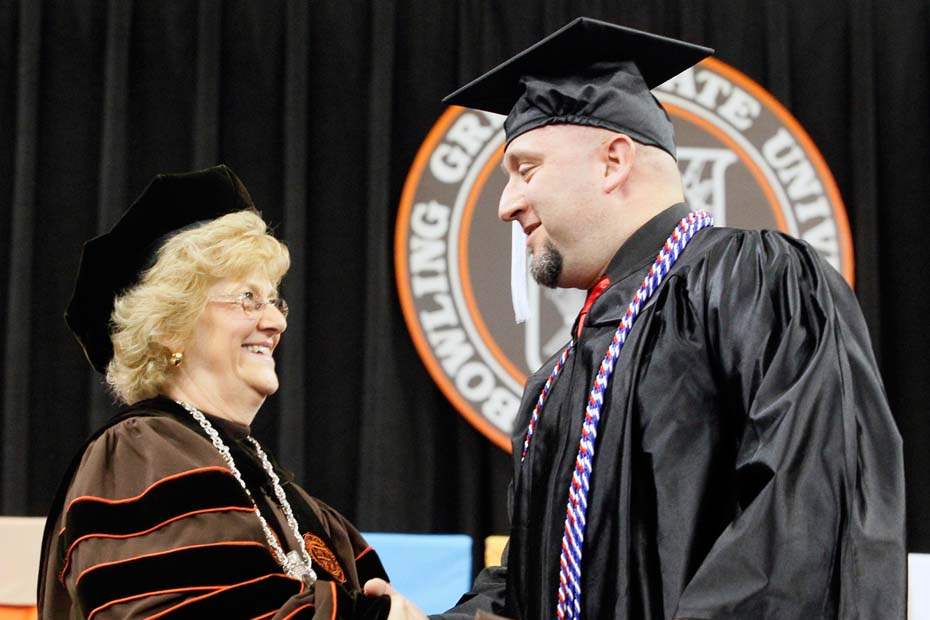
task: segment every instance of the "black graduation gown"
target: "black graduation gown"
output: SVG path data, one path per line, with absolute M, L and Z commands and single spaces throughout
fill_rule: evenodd
M 272 554 L 250 501 L 214 446 L 188 412 L 169 399 L 159 398 L 135 404 L 95 433 L 75 459 L 60 486 L 46 523 L 38 585 L 39 618 L 163 618 L 212 617 L 235 618 L 385 618 L 391 604 L 387 597 L 368 599 L 359 593 L 361 584 L 373 577 L 387 578 L 376 552 L 367 545 L 358 531 L 335 510 L 309 495 L 293 481 L 293 476 L 274 463 L 319 577 L 312 589 L 285 575 Z M 285 551 L 298 547 L 255 451 L 245 439 L 250 429 L 226 420 L 211 418 L 262 512 Z
M 901 439 L 891 416 L 860 309 L 848 285 L 808 245 L 776 232 L 716 228 L 699 231 L 638 318 L 620 356 L 607 394 L 599 426 L 584 545 L 582 603 L 584 617 L 647 620 L 664 618 L 739 619 L 904 618 L 905 608 L 904 484 Z M 479 608 L 518 618 L 553 618 L 558 585 L 559 555 L 567 497 L 588 391 L 615 329 L 662 243 L 689 209 L 681 204 L 662 212 L 633 235 L 609 265 L 610 287 L 594 302 L 574 351 L 550 394 L 525 463 L 519 457 L 531 411 L 557 355 L 527 381 L 514 440 L 514 482 L 512 488 L 512 530 L 505 566 L 487 570 L 447 618 L 467 617 Z

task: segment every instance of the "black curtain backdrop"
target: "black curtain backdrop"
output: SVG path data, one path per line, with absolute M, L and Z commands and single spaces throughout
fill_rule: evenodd
M 256 202 L 290 246 L 295 262 L 284 288 L 294 311 L 281 353 L 282 388 L 256 419 L 255 431 L 310 490 L 368 530 L 459 531 L 478 536 L 505 532 L 509 457 L 470 427 L 440 393 L 418 358 L 401 316 L 393 276 L 393 230 L 402 183 L 418 146 L 442 111 L 441 96 L 581 13 L 709 45 L 721 58 L 770 90 L 806 127 L 836 176 L 850 217 L 856 252 L 857 289 L 880 360 L 889 399 L 906 443 L 909 549 L 930 552 L 930 420 L 930 351 L 926 197 L 930 195 L 930 6 L 926 0 L 635 0 L 586 2 L 513 0 L 240 1 L 0 0 L 0 338 L 3 381 L 0 438 L 0 513 L 44 515 L 62 471 L 87 433 L 115 410 L 62 321 L 83 241 L 108 228 L 154 174 L 226 162 L 243 177 Z

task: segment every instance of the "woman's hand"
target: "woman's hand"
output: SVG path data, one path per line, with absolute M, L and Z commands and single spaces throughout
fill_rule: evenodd
M 373 597 L 385 595 L 390 596 L 391 602 L 391 607 L 387 620 L 427 620 L 427 616 L 414 604 L 402 595 L 394 590 L 390 584 L 382 579 L 378 578 L 374 578 L 366 582 L 363 587 L 363 593 L 367 596 Z

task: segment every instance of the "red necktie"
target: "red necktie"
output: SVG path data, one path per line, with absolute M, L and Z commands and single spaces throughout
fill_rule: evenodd
M 576 334 L 576 338 L 580 338 L 588 312 L 595 301 L 610 285 L 610 278 L 604 274 L 588 292 L 585 302 L 579 314 Z

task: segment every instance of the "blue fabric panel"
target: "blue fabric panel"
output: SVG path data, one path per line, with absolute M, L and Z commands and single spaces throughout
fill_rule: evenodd
M 470 589 L 472 581 L 472 539 L 468 535 L 375 533 L 363 533 L 366 540 L 378 553 L 395 589 L 415 603 L 427 614 L 442 612 L 454 605 L 462 594 Z

